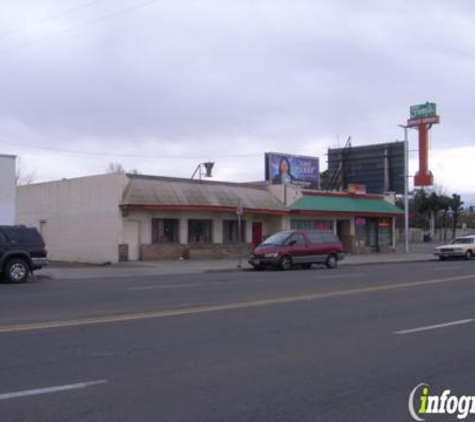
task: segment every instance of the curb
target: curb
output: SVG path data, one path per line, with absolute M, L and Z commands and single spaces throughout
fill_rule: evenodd
M 362 266 L 383 265 L 411 263 L 434 262 L 439 260 L 432 258 L 402 259 L 401 260 L 387 261 L 355 262 L 342 261 L 339 265 L 343 267 L 352 266 Z M 227 273 L 250 272 L 255 270 L 249 266 L 244 266 L 240 268 L 236 267 L 222 268 L 218 268 L 198 269 L 195 271 L 180 272 L 179 268 L 178 270 L 170 275 L 206 274 L 221 273 Z M 69 280 L 101 278 L 108 279 L 134 277 L 131 275 L 124 276 L 110 275 L 92 275 L 90 276 L 81 276 L 70 278 L 65 278 Z M 52 274 L 47 274 L 35 273 L 34 278 L 39 281 L 44 280 L 59 280 L 64 279 L 59 276 Z M 158 270 L 156 274 L 145 274 L 142 276 L 162 276 Z M 135 277 L 143 275 L 137 274 Z
M 383 261 L 361 262 L 350 262 L 344 261 L 341 263 L 339 263 L 339 266 L 355 266 L 378 265 L 388 265 L 393 264 L 412 263 L 431 262 L 435 262 L 439 260 L 432 258 L 419 258 L 417 259 L 405 259 L 390 261 Z M 207 269 L 200 271 L 203 273 L 214 273 L 225 272 L 254 271 L 254 269 L 250 267 L 244 268 L 238 268 L 216 269 Z
M 430 258 L 418 258 L 420 259 L 402 260 L 387 261 L 375 262 L 369 262 L 343 263 L 338 265 L 351 266 L 375 265 L 385 265 L 394 264 L 411 263 L 432 262 L 438 261 L 436 259 Z

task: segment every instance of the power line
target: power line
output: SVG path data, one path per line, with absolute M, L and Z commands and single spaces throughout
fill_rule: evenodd
M 23 31 L 32 28 L 39 26 L 43 24 L 57 19 L 61 17 L 67 16 L 77 11 L 85 9 L 103 1 L 104 0 L 94 0 L 81 5 L 64 11 L 44 18 L 30 24 L 7 30 L 3 32 L 0 32 L 0 38 L 4 38 L 9 36 Z
M 76 25 L 70 27 L 63 30 L 54 32 L 50 34 L 35 39 L 22 42 L 7 48 L 0 49 L 0 54 L 14 51 L 19 48 L 27 46 L 37 42 L 52 38 L 75 30 L 79 28 L 93 25 L 104 20 L 111 19 L 138 9 L 143 8 L 155 3 L 159 2 L 161 0 L 150 0 L 107 14 L 105 14 L 97 18 L 86 21 Z
M 168 155 L 136 154 L 123 154 L 106 152 L 94 151 L 96 152 L 65 149 L 42 146 L 37 146 L 29 144 L 11 142 L 0 140 L 0 144 L 11 145 L 11 146 L 56 152 L 61 153 L 95 156 L 117 157 L 124 158 L 151 158 L 174 159 L 200 159 L 207 158 L 212 154 L 194 155 Z M 213 157 L 220 158 L 236 158 L 243 157 L 241 158 L 257 156 L 261 155 L 263 153 L 248 153 L 244 154 L 226 154 L 217 156 L 213 155 Z
M 23 148 L 27 148 L 37 150 L 49 151 L 59 153 L 63 153 L 77 155 L 98 156 L 124 158 L 139 158 L 172 159 L 207 159 L 211 156 L 216 159 L 235 158 L 245 158 L 261 156 L 265 153 L 262 151 L 253 153 L 231 154 L 227 154 L 215 155 L 211 153 L 199 155 L 167 155 L 145 154 L 138 154 L 134 153 L 124 154 L 100 151 L 86 151 L 58 148 L 21 143 L 11 142 L 3 140 L 0 140 L 0 144 Z M 310 148 L 308 149 L 300 149 L 300 151 L 316 151 L 316 148 Z

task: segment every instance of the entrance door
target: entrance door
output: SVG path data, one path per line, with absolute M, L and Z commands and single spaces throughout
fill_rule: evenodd
M 369 243 L 370 251 L 373 252 L 379 252 L 378 237 L 378 220 L 376 219 L 372 219 L 368 220 L 369 239 Z
M 125 242 L 128 246 L 128 260 L 134 261 L 139 260 L 139 255 L 140 257 L 139 251 L 140 243 L 139 241 L 140 225 L 139 221 L 126 221 L 124 224 L 124 232 Z
M 260 222 L 253 222 L 252 227 L 252 240 L 253 248 L 262 242 L 262 223 Z
M 354 238 L 351 234 L 351 220 L 337 220 L 337 235 L 343 245 L 345 252 L 350 253 L 354 252 Z

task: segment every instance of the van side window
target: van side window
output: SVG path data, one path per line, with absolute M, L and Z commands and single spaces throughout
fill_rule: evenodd
M 1 230 L 0 233 L 0 244 L 6 244 L 6 239 L 3 233 L 2 232 Z
M 324 243 L 338 243 L 339 241 L 338 239 L 333 233 L 329 232 L 326 232 L 322 233 Z
M 311 243 L 314 244 L 320 244 L 324 243 L 324 240 L 321 232 L 311 231 L 307 233 L 307 236 Z
M 298 245 L 305 245 L 305 240 L 301 233 L 294 233 L 290 239 L 289 238 L 289 242 L 291 241 L 295 241 L 295 244 Z

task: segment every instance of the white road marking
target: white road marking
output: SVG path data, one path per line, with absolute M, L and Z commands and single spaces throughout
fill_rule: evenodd
M 88 387 L 107 383 L 107 380 L 96 380 L 98 381 L 93 381 L 73 384 L 58 386 L 43 388 L 28 390 L 20 391 L 9 393 L 0 394 L 0 400 L 5 400 L 35 395 L 48 394 L 59 392 L 79 389 L 83 389 Z
M 433 325 L 421 327 L 410 329 L 396 331 L 393 333 L 399 335 L 403 334 L 407 334 L 431 330 L 453 326 L 471 323 L 471 322 L 475 321 L 474 319 L 464 319 L 466 320 L 461 320 L 444 323 Z

